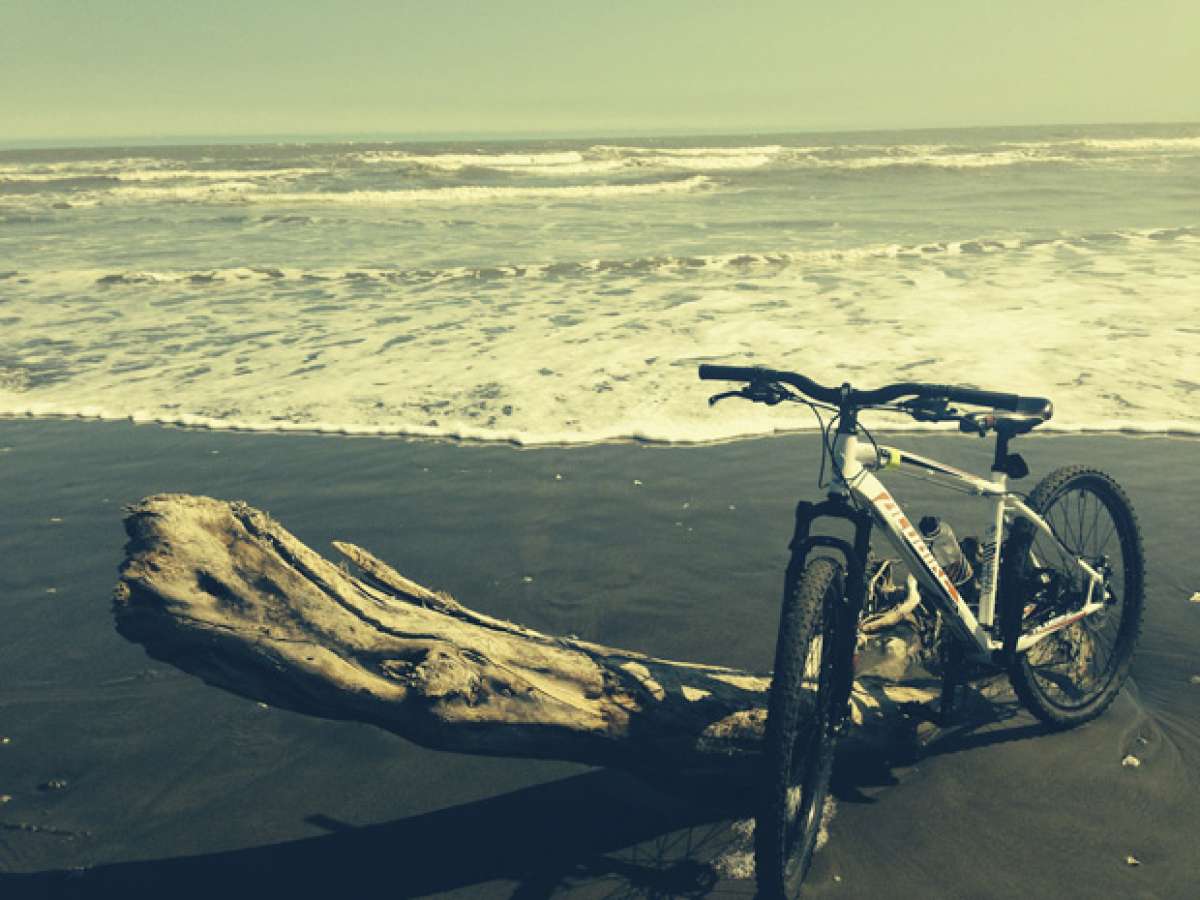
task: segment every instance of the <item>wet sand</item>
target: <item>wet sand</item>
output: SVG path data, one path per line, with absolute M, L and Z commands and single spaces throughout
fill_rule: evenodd
M 0 532 L 0 755 L 0 880 L 0 897 L 190 896 L 288 891 L 303 896 L 372 887 L 393 896 L 578 897 L 673 895 L 752 896 L 752 883 L 715 876 L 706 863 L 740 844 L 728 810 L 659 792 L 623 774 L 562 763 L 480 758 L 428 751 L 367 726 L 303 718 L 225 694 L 148 657 L 113 630 L 108 600 L 122 554 L 121 505 L 155 492 L 181 491 L 246 501 L 270 512 L 309 545 L 324 551 L 332 538 L 356 542 L 428 586 L 449 590 L 466 604 L 543 629 L 671 657 L 764 670 L 769 664 L 794 501 L 815 495 L 816 437 L 802 436 L 698 448 L 601 447 L 533 450 L 362 439 L 190 432 L 124 424 L 0 420 L 0 474 L 5 515 Z M 1016 441 L 1037 478 L 1057 465 L 1088 461 L 1114 474 L 1135 501 L 1148 550 L 1148 611 L 1132 683 L 1102 720 L 1068 733 L 1048 735 L 1024 715 L 934 747 L 925 757 L 891 765 L 842 764 L 831 836 L 810 874 L 810 895 L 852 897 L 1191 896 L 1199 879 L 1200 775 L 1200 618 L 1197 529 L 1199 442 L 1164 438 L 1057 437 Z M 991 444 L 954 435 L 896 440 L 948 462 L 986 470 Z M 896 478 L 896 492 L 915 514 L 961 512 L 968 499 Z M 1129 752 L 1143 765 L 1121 767 Z

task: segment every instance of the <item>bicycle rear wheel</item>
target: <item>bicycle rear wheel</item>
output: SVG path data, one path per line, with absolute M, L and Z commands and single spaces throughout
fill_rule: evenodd
M 1083 607 L 1089 579 L 1071 559 L 1077 556 L 1104 574 L 1103 595 L 1107 607 L 1043 639 L 1013 661 L 1009 673 L 1015 692 L 1026 707 L 1042 721 L 1060 728 L 1077 725 L 1099 716 L 1114 699 L 1128 675 L 1141 626 L 1144 597 L 1144 561 L 1142 541 L 1135 513 L 1120 486 L 1107 474 L 1081 465 L 1056 469 L 1036 486 L 1027 503 L 1049 523 L 1062 544 L 1026 523 L 1015 531 L 1005 554 L 1006 589 L 1017 591 L 1018 602 L 1005 603 L 1006 617 L 1020 616 L 1020 621 L 1006 621 L 1006 629 L 1027 630 L 1038 622 Z
M 760 795 L 755 828 L 755 862 L 759 896 L 771 900 L 787 896 L 787 885 L 798 887 L 808 871 L 817 842 L 832 773 L 835 742 L 835 667 L 838 647 L 837 618 L 844 590 L 843 568 L 831 559 L 815 558 L 785 591 L 769 700 Z

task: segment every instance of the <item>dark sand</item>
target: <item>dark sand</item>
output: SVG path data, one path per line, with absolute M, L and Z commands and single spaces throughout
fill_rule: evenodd
M 332 896 L 365 889 L 395 897 L 448 893 L 463 897 L 625 896 L 752 896 L 751 883 L 708 877 L 705 863 L 739 842 L 725 811 L 662 794 L 622 774 L 560 763 L 480 758 L 428 751 L 366 726 L 309 719 L 225 694 L 146 656 L 113 630 L 108 599 L 122 555 L 121 506 L 153 492 L 182 491 L 249 501 L 321 551 L 335 538 L 357 542 L 429 586 L 448 589 L 468 605 L 533 626 L 661 655 L 763 670 L 769 666 L 793 503 L 814 495 L 816 438 L 805 436 L 700 448 L 604 447 L 533 451 L 382 440 L 203 433 L 118 424 L 0 420 L 0 555 L 0 768 L 0 893 L 0 897 Z M 810 874 L 809 894 L 818 897 L 1193 897 L 1200 880 L 1200 683 L 1200 604 L 1196 604 L 1200 441 L 1054 436 L 1019 440 L 1036 478 L 1059 464 L 1090 461 L 1122 481 L 1138 508 L 1148 549 L 1148 613 L 1132 684 L 1103 719 L 1069 733 L 1048 735 L 1024 715 L 939 747 L 913 764 L 884 769 L 843 765 L 831 837 Z M 955 435 L 896 441 L 953 463 L 986 469 L 990 444 Z M 899 477 L 891 482 L 912 513 L 954 513 L 966 500 Z M 1127 752 L 1143 761 L 1137 769 L 1120 766 Z

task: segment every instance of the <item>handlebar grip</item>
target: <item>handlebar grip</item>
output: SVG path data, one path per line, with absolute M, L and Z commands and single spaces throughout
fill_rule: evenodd
M 699 368 L 698 372 L 700 380 L 710 380 L 749 381 L 761 380 L 768 370 L 757 367 L 744 367 L 702 364 Z
M 1045 420 L 1051 419 L 1054 411 L 1053 404 L 1049 399 L 1038 397 L 1018 397 L 1018 402 L 1015 411 L 1022 414 L 1038 416 Z
M 1049 399 L 1038 397 L 1027 397 L 1009 393 L 995 392 L 955 386 L 944 386 L 944 396 L 951 401 L 1002 409 L 1027 415 L 1035 415 L 1047 420 L 1053 415 L 1053 405 Z
M 983 390 L 950 385 L 945 387 L 943 394 L 949 401 L 1015 411 L 1020 397 L 1015 394 Z

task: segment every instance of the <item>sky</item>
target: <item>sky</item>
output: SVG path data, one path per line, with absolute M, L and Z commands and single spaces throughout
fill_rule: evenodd
M 511 136 L 825 130 L 1076 123 L 1200 121 L 1200 3 L 1195 0 L 911 0 L 848 0 L 838 3 L 803 0 L 472 0 L 186 0 L 0 0 L 0 143 L 189 136 Z

